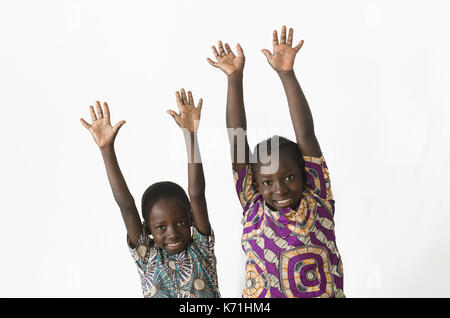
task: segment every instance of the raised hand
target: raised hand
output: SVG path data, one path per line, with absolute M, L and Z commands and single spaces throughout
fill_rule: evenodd
M 90 113 L 92 121 L 92 124 L 87 123 L 83 118 L 80 118 L 81 123 L 89 130 L 98 146 L 102 148 L 112 145 L 118 132 L 121 127 L 125 122 L 124 120 L 120 121 L 114 126 L 111 125 L 110 118 L 110 114 L 108 105 L 105 101 L 103 104 L 104 112 L 99 101 L 96 101 L 96 108 L 97 114 L 94 110 L 93 106 L 90 106 Z
M 168 110 L 167 113 L 171 115 L 179 126 L 184 129 L 188 129 L 190 133 L 194 133 L 197 131 L 200 119 L 201 112 L 203 100 L 200 97 L 197 108 L 195 107 L 194 100 L 191 91 L 188 91 L 187 97 L 185 90 L 182 88 L 180 92 L 176 91 L 176 97 L 177 103 L 179 110 L 179 114 L 172 110 Z
M 216 47 L 212 45 L 212 50 L 218 62 L 215 62 L 209 58 L 206 59 L 211 65 L 220 69 L 228 76 L 232 76 L 238 74 L 242 74 L 245 62 L 245 57 L 242 49 L 239 43 L 236 46 L 238 55 L 236 57 L 235 55 L 228 44 L 229 43 L 225 43 L 225 51 L 221 41 L 219 41 L 218 44 L 219 51 L 217 51 Z
M 286 42 L 286 26 L 283 26 L 281 32 L 280 43 L 278 40 L 278 35 L 276 30 L 273 31 L 273 53 L 266 49 L 263 49 L 262 52 L 266 57 L 269 63 L 275 71 L 280 72 L 285 72 L 292 71 L 296 54 L 300 49 L 305 41 L 301 40 L 297 46 L 292 47 L 293 37 L 293 30 L 294 29 L 290 28 L 287 40 Z

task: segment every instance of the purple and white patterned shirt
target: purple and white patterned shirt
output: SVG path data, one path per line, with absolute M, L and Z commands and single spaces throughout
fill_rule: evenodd
M 242 246 L 247 258 L 246 269 L 246 285 L 241 296 L 252 298 L 271 297 L 275 298 L 332 297 L 345 297 L 343 290 L 343 270 L 342 261 L 336 245 L 334 230 L 334 202 L 331 190 L 328 169 L 323 157 L 314 157 L 304 156 L 307 181 L 302 197 L 296 209 L 286 208 L 279 211 L 273 211 L 266 205 L 262 196 L 252 185 L 254 181 L 253 173 L 250 165 L 240 171 L 234 171 L 234 180 L 238 196 L 244 209 L 242 221 L 243 225 Z

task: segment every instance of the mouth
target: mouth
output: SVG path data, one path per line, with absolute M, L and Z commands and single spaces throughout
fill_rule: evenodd
M 166 247 L 170 249 L 175 249 L 181 247 L 183 244 L 183 242 L 179 241 L 181 242 L 172 243 L 168 243 L 167 242 Z
M 291 204 L 293 200 L 293 198 L 291 197 L 283 200 L 273 200 L 273 201 L 276 205 L 280 207 L 285 208 L 291 205 Z

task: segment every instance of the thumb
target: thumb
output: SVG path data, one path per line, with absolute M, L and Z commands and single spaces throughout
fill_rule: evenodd
M 119 130 L 126 122 L 127 121 L 124 120 L 120 121 L 117 123 L 116 124 L 113 128 L 113 129 L 116 134 Z
M 268 60 L 270 60 L 272 56 L 272 55 L 269 50 L 265 49 L 262 49 L 261 52 L 265 55 Z
M 91 126 L 91 125 L 86 122 L 83 118 L 80 118 L 80 122 L 84 125 L 83 126 L 89 130 Z
M 208 57 L 207 60 L 207 62 L 211 65 L 215 67 L 217 67 L 217 64 L 219 63 L 215 62 Z
M 178 115 L 175 111 L 171 110 L 167 110 L 166 113 L 168 113 L 170 116 L 174 117 L 173 118 L 176 122 L 178 125 Z

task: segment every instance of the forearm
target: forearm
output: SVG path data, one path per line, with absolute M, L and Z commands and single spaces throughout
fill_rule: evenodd
M 226 120 L 227 128 L 241 128 L 246 130 L 246 118 L 244 105 L 243 94 L 243 75 L 239 74 L 228 77 L 227 103 L 226 114 Z
M 190 132 L 185 129 L 183 129 L 187 153 L 188 165 L 188 191 L 190 196 L 204 196 L 205 188 L 205 182 L 202 161 L 201 163 L 201 158 L 197 140 L 197 134 Z
M 198 146 L 196 133 L 192 133 L 183 128 L 186 145 L 188 158 L 188 190 L 192 211 L 192 215 L 195 226 L 199 232 L 205 235 L 211 235 L 205 195 L 205 182 L 202 163 Z
M 293 70 L 289 72 L 282 72 L 278 73 L 284 88 L 288 102 L 291 119 L 293 124 L 297 141 L 306 136 L 314 136 L 314 128 L 312 115 L 307 101 L 305 97 L 298 81 Z
M 102 155 L 106 170 L 108 178 L 113 194 L 115 200 L 121 209 L 125 209 L 136 206 L 135 205 L 134 199 L 131 194 L 126 183 L 119 166 L 113 145 L 111 145 L 100 149 Z
M 243 79 L 242 74 L 234 75 L 228 78 L 227 106 L 226 109 L 226 124 L 228 129 L 230 145 L 231 147 L 233 164 L 245 164 L 248 162 L 249 152 L 247 138 L 246 134 L 247 128 L 246 118 L 243 95 Z M 244 153 L 242 158 L 242 142 L 243 143 Z

